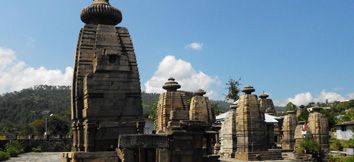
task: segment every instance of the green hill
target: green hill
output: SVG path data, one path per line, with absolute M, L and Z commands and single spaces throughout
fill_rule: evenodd
M 3 126 L 10 125 L 15 127 L 20 126 L 26 125 L 37 119 L 42 119 L 51 114 L 62 116 L 66 121 L 70 121 L 70 91 L 71 91 L 69 86 L 53 86 L 41 85 L 19 91 L 7 93 L 0 96 L 0 128 Z M 148 116 L 155 107 L 159 97 L 159 94 L 153 94 L 142 92 L 142 99 L 144 111 L 144 116 Z M 223 112 L 228 110 L 229 104 L 225 102 L 221 101 L 211 101 L 211 105 L 216 108 L 218 112 Z

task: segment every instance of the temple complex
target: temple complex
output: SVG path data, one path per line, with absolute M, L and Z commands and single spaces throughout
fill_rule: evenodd
M 252 94 L 256 90 L 250 86 L 243 88 L 244 94 L 240 96 L 239 100 L 230 106 L 230 109 L 220 127 L 215 121 L 215 115 L 205 91 L 200 89 L 193 93 L 179 90 L 182 86 L 173 78 L 169 78 L 161 87 L 166 91 L 160 95 L 156 109 L 155 134 L 144 134 L 144 120 L 142 114 L 142 108 L 140 82 L 137 62 L 129 32 L 126 28 L 117 26 L 122 20 L 122 13 L 111 5 L 108 0 L 93 0 L 92 4 L 81 11 L 81 19 L 85 24 L 80 33 L 75 58 L 74 73 L 72 89 L 72 100 L 71 113 L 73 136 L 73 152 L 62 153 L 62 162 L 215 162 L 219 162 L 219 157 L 250 161 L 257 160 L 281 160 L 281 149 L 276 149 L 275 138 L 280 134 L 278 122 L 279 118 L 274 116 L 276 112 L 273 102 L 265 92 L 258 97 Z M 282 146 L 283 150 L 293 150 L 295 141 L 297 145 L 303 140 L 301 123 L 297 126 L 297 116 L 306 109 L 303 108 L 296 113 L 290 110 L 284 118 L 282 131 L 283 135 Z M 321 152 L 328 152 L 328 123 L 327 118 L 314 108 L 309 117 L 309 130 L 312 136 L 321 146 Z
M 215 119 L 208 105 L 208 99 L 202 96 L 206 93 L 200 90 L 195 93 L 190 106 L 186 106 L 183 97 L 183 92 L 176 91 L 182 87 L 176 82 L 174 78 L 170 78 L 162 87 L 167 91 L 161 94 L 158 102 L 157 111 L 156 135 L 124 135 L 120 136 L 117 152 L 121 160 L 125 162 L 144 162 L 148 159 L 152 162 L 214 162 L 218 161 L 219 156 L 215 155 L 213 149 L 217 140 L 216 138 L 218 133 L 213 127 L 212 123 Z

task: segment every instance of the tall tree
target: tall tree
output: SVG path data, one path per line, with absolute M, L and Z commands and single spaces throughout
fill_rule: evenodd
M 241 85 L 240 80 L 242 79 L 234 80 L 236 79 L 231 79 L 226 83 L 228 91 L 226 95 L 226 100 L 231 100 L 233 102 L 237 101 L 239 99 L 240 85 Z

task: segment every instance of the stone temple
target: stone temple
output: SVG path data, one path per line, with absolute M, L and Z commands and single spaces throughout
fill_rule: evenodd
M 111 6 L 108 0 L 93 0 L 92 4 L 82 10 L 81 15 L 81 19 L 85 24 L 80 32 L 76 50 L 74 74 L 72 89 L 72 110 L 73 147 L 77 152 L 68 153 L 63 155 L 69 160 L 76 161 L 80 161 L 90 157 L 98 159 L 111 157 L 113 160 L 116 156 L 115 152 L 119 135 L 126 134 L 135 134 L 143 132 L 144 123 L 142 117 L 141 94 L 139 75 L 137 64 L 132 42 L 127 28 L 115 26 L 122 21 L 122 16 L 121 11 Z M 105 152 L 95 154 L 94 152 Z

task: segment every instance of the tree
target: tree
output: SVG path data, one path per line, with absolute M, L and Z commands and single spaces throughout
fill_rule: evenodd
M 239 86 L 241 85 L 240 81 L 241 79 L 236 80 L 232 79 L 231 79 L 225 84 L 227 85 L 228 93 L 226 95 L 226 99 L 228 100 L 232 100 L 233 102 L 238 100 L 239 98 L 240 87 Z
M 297 108 L 296 105 L 295 105 L 291 102 L 289 102 L 285 107 L 285 111 L 296 111 Z
M 48 130 L 51 135 L 57 135 L 64 136 L 68 134 L 69 130 L 69 123 L 60 116 L 59 115 L 55 115 L 53 116 L 48 118 Z
M 36 120 L 35 120 L 30 124 L 33 128 L 36 135 L 43 135 L 45 131 L 45 123 L 42 119 L 38 119 Z

